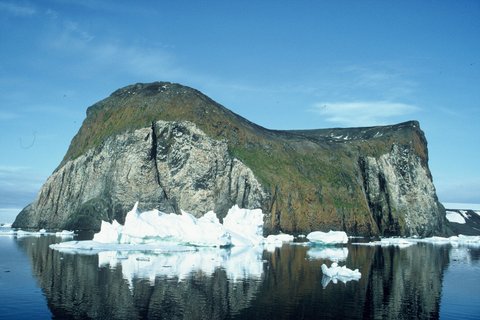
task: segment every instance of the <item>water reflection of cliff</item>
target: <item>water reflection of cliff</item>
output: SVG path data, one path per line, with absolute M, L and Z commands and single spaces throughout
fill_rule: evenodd
M 251 280 L 245 279 L 240 282 L 228 281 L 226 270 L 218 269 L 210 276 L 197 272 L 179 282 L 176 278 L 157 277 L 152 284 L 148 279 L 136 278 L 130 283 L 123 275 L 121 265 L 117 268 L 99 267 L 98 255 L 79 255 L 63 254 L 49 249 L 48 245 L 54 241 L 50 236 L 40 238 L 25 238 L 18 241 L 19 245 L 31 258 L 34 274 L 38 277 L 40 285 L 46 295 L 50 309 L 55 317 L 81 319 L 90 318 L 113 319 L 117 318 L 124 319 L 154 318 L 175 319 L 221 319 L 237 313 L 243 308 L 247 307 L 255 296 L 261 282 L 256 278 Z
M 403 249 L 349 246 L 347 258 L 344 263 L 351 268 L 359 268 L 362 274 L 361 280 L 322 286 L 321 263 L 331 263 L 324 258 L 312 259 L 307 253 L 309 247 L 297 246 L 285 246 L 272 252 L 263 252 L 264 271 L 261 277 L 242 279 L 233 282 L 223 268 L 216 269 L 211 276 L 202 272 L 197 272 L 179 282 L 173 278 L 158 276 L 153 280 L 139 275 L 129 284 L 120 265 L 113 269 L 112 265 L 99 267 L 98 255 L 89 256 L 61 254 L 47 248 L 52 239 L 46 237 L 37 239 L 23 239 L 18 242 L 31 258 L 34 270 L 46 295 L 52 313 L 59 318 L 132 318 L 201 319 L 257 318 L 268 319 L 339 319 L 344 318 L 369 319 L 438 318 L 443 272 L 448 263 L 449 248 L 422 244 Z
M 322 263 L 330 264 L 324 260 L 305 261 L 304 248 L 294 248 L 290 250 L 277 251 L 268 258 L 270 267 L 260 291 L 254 307 L 242 311 L 241 315 L 246 318 L 307 319 L 434 319 L 439 317 L 439 305 L 441 294 L 443 272 L 448 263 L 448 247 L 435 247 L 431 245 L 418 245 L 406 249 L 350 246 L 346 265 L 352 268 L 359 268 L 363 276 L 358 282 L 354 281 L 346 283 L 330 284 L 323 290 L 321 285 L 322 275 L 320 269 Z M 269 307 L 273 300 L 278 302 L 275 308 Z

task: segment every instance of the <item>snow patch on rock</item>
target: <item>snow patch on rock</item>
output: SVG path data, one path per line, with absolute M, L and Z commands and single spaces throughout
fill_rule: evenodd
M 446 217 L 448 221 L 455 223 L 464 224 L 466 223 L 465 216 L 464 214 L 461 214 L 457 212 L 451 211 L 446 211 Z

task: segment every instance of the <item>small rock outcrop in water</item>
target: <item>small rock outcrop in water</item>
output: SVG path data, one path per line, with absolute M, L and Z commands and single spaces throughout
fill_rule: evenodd
M 88 108 L 86 118 L 60 165 L 42 187 L 36 200 L 21 212 L 14 223 L 14 227 L 99 229 L 101 220 L 122 222 L 133 203 L 139 200 L 141 208 L 179 213 L 181 209 L 199 216 L 213 209 L 221 219 L 233 205 L 248 208 L 261 208 L 265 214 L 265 232 L 305 233 L 316 230 L 345 230 L 348 234 L 369 235 L 427 235 L 448 233 L 445 210 L 438 202 L 428 165 L 427 142 L 417 122 L 413 121 L 391 126 L 360 128 L 278 131 L 265 129 L 233 113 L 196 90 L 177 84 L 157 82 L 132 85 L 116 91 L 109 97 Z

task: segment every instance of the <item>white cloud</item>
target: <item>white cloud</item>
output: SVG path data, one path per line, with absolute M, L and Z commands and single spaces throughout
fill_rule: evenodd
M 31 6 L 24 5 L 20 5 L 15 3 L 7 2 L 0 2 L 0 11 L 3 11 L 16 16 L 31 16 L 35 14 L 36 12 L 35 8 Z
M 327 102 L 315 104 L 312 110 L 324 117 L 326 121 L 336 124 L 350 127 L 363 126 L 369 126 L 389 124 L 393 122 L 400 122 L 408 119 L 402 119 L 402 117 L 413 114 L 420 109 L 415 106 L 402 103 L 398 103 L 386 101 L 359 101 L 355 102 Z

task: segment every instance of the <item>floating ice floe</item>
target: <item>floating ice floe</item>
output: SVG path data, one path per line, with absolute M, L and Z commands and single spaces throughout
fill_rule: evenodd
M 391 246 L 395 246 L 400 248 L 404 248 L 408 247 L 417 243 L 417 239 L 407 238 L 383 238 L 382 240 L 364 243 L 352 243 L 353 245 L 374 246 L 384 246 L 382 247 Z
M 325 288 L 332 281 L 335 285 L 338 280 L 344 283 L 354 280 L 358 281 L 361 277 L 361 274 L 358 269 L 352 270 L 344 266 L 340 266 L 334 261 L 329 268 L 323 263 L 321 267 L 323 275 L 322 282 L 322 286 Z
M 12 229 L 8 226 L 1 226 L 0 229 L 0 236 L 12 236 L 16 235 L 16 231 Z
M 348 248 L 344 247 L 337 248 L 335 247 L 310 247 L 307 252 L 307 257 L 312 260 L 320 260 L 318 259 L 334 261 L 332 262 L 345 261 L 347 258 L 349 253 Z
M 75 235 L 74 231 L 64 230 L 60 231 L 62 232 L 57 232 L 56 231 L 55 236 L 64 238 L 73 237 Z M 43 229 L 39 232 L 46 233 L 45 229 Z
M 7 228 L 2 226 L 1 228 L 0 226 L 0 236 L 4 235 L 20 237 L 39 237 L 45 235 L 55 235 L 55 236 L 64 238 L 68 237 L 72 237 L 75 235 L 73 231 L 64 230 L 60 232 L 48 232 L 44 229 L 40 229 L 39 231 L 27 231 L 19 229 L 18 230 L 10 228 L 10 227 Z
M 457 235 L 459 236 L 445 237 L 440 237 L 436 236 L 427 238 L 384 238 L 379 241 L 375 241 L 366 243 L 352 243 L 353 245 L 374 246 L 397 246 L 401 248 L 405 248 L 418 243 L 429 243 L 437 245 L 445 245 L 449 244 L 455 246 L 463 245 L 464 246 L 480 246 L 480 236 L 475 236 Z
M 212 210 L 200 218 L 196 218 L 192 215 L 182 211 L 182 215 L 168 214 L 155 210 L 148 211 L 141 213 L 137 211 L 138 203 L 136 203 L 132 210 L 127 213 L 124 226 L 114 220 L 111 224 L 102 220 L 100 232 L 94 235 L 93 241 L 76 241 L 57 244 L 50 247 L 59 250 L 63 249 L 73 252 L 76 247 L 78 252 L 85 250 L 91 251 L 120 250 L 136 250 L 140 247 L 152 249 L 171 249 L 176 250 L 185 246 L 208 247 L 247 246 L 256 246 L 263 243 L 263 212 L 259 209 L 252 210 L 242 209 L 235 205 L 229 210 L 222 225 Z
M 458 245 L 469 246 L 480 246 L 480 236 L 475 236 L 457 235 L 459 236 L 454 236 L 446 238 L 444 237 L 433 237 L 421 239 L 417 239 L 416 241 L 418 242 L 422 242 L 435 244 L 439 245 L 450 244 L 454 246 L 460 246 Z
M 344 244 L 348 243 L 348 238 L 347 234 L 343 231 L 334 231 L 330 230 L 329 232 L 325 232 L 317 231 L 312 232 L 307 235 L 307 239 L 311 242 L 319 244 L 331 245 L 332 244 Z
M 100 233 L 95 234 L 93 240 L 102 243 L 133 244 L 145 244 L 163 241 L 193 245 L 198 246 L 226 246 L 231 244 L 231 240 L 230 236 L 222 226 L 213 212 L 209 212 L 202 217 L 197 219 L 190 214 L 182 211 L 181 215 L 173 214 L 167 214 L 154 210 L 139 213 L 137 209 L 138 201 L 131 211 L 127 213 L 123 227 L 115 219 L 111 224 L 102 220 Z
M 281 234 L 267 236 L 263 241 L 264 247 L 267 251 L 271 252 L 275 251 L 275 249 L 280 247 L 285 243 L 293 242 L 294 241 L 294 237 L 293 235 L 285 234 L 281 233 Z
M 235 205 L 228 211 L 227 215 L 223 220 L 223 226 L 227 232 L 231 235 L 231 244 L 235 246 L 253 246 L 261 244 L 264 240 L 263 235 L 263 214 L 261 209 L 255 209 L 251 210 L 247 209 L 242 209 Z

